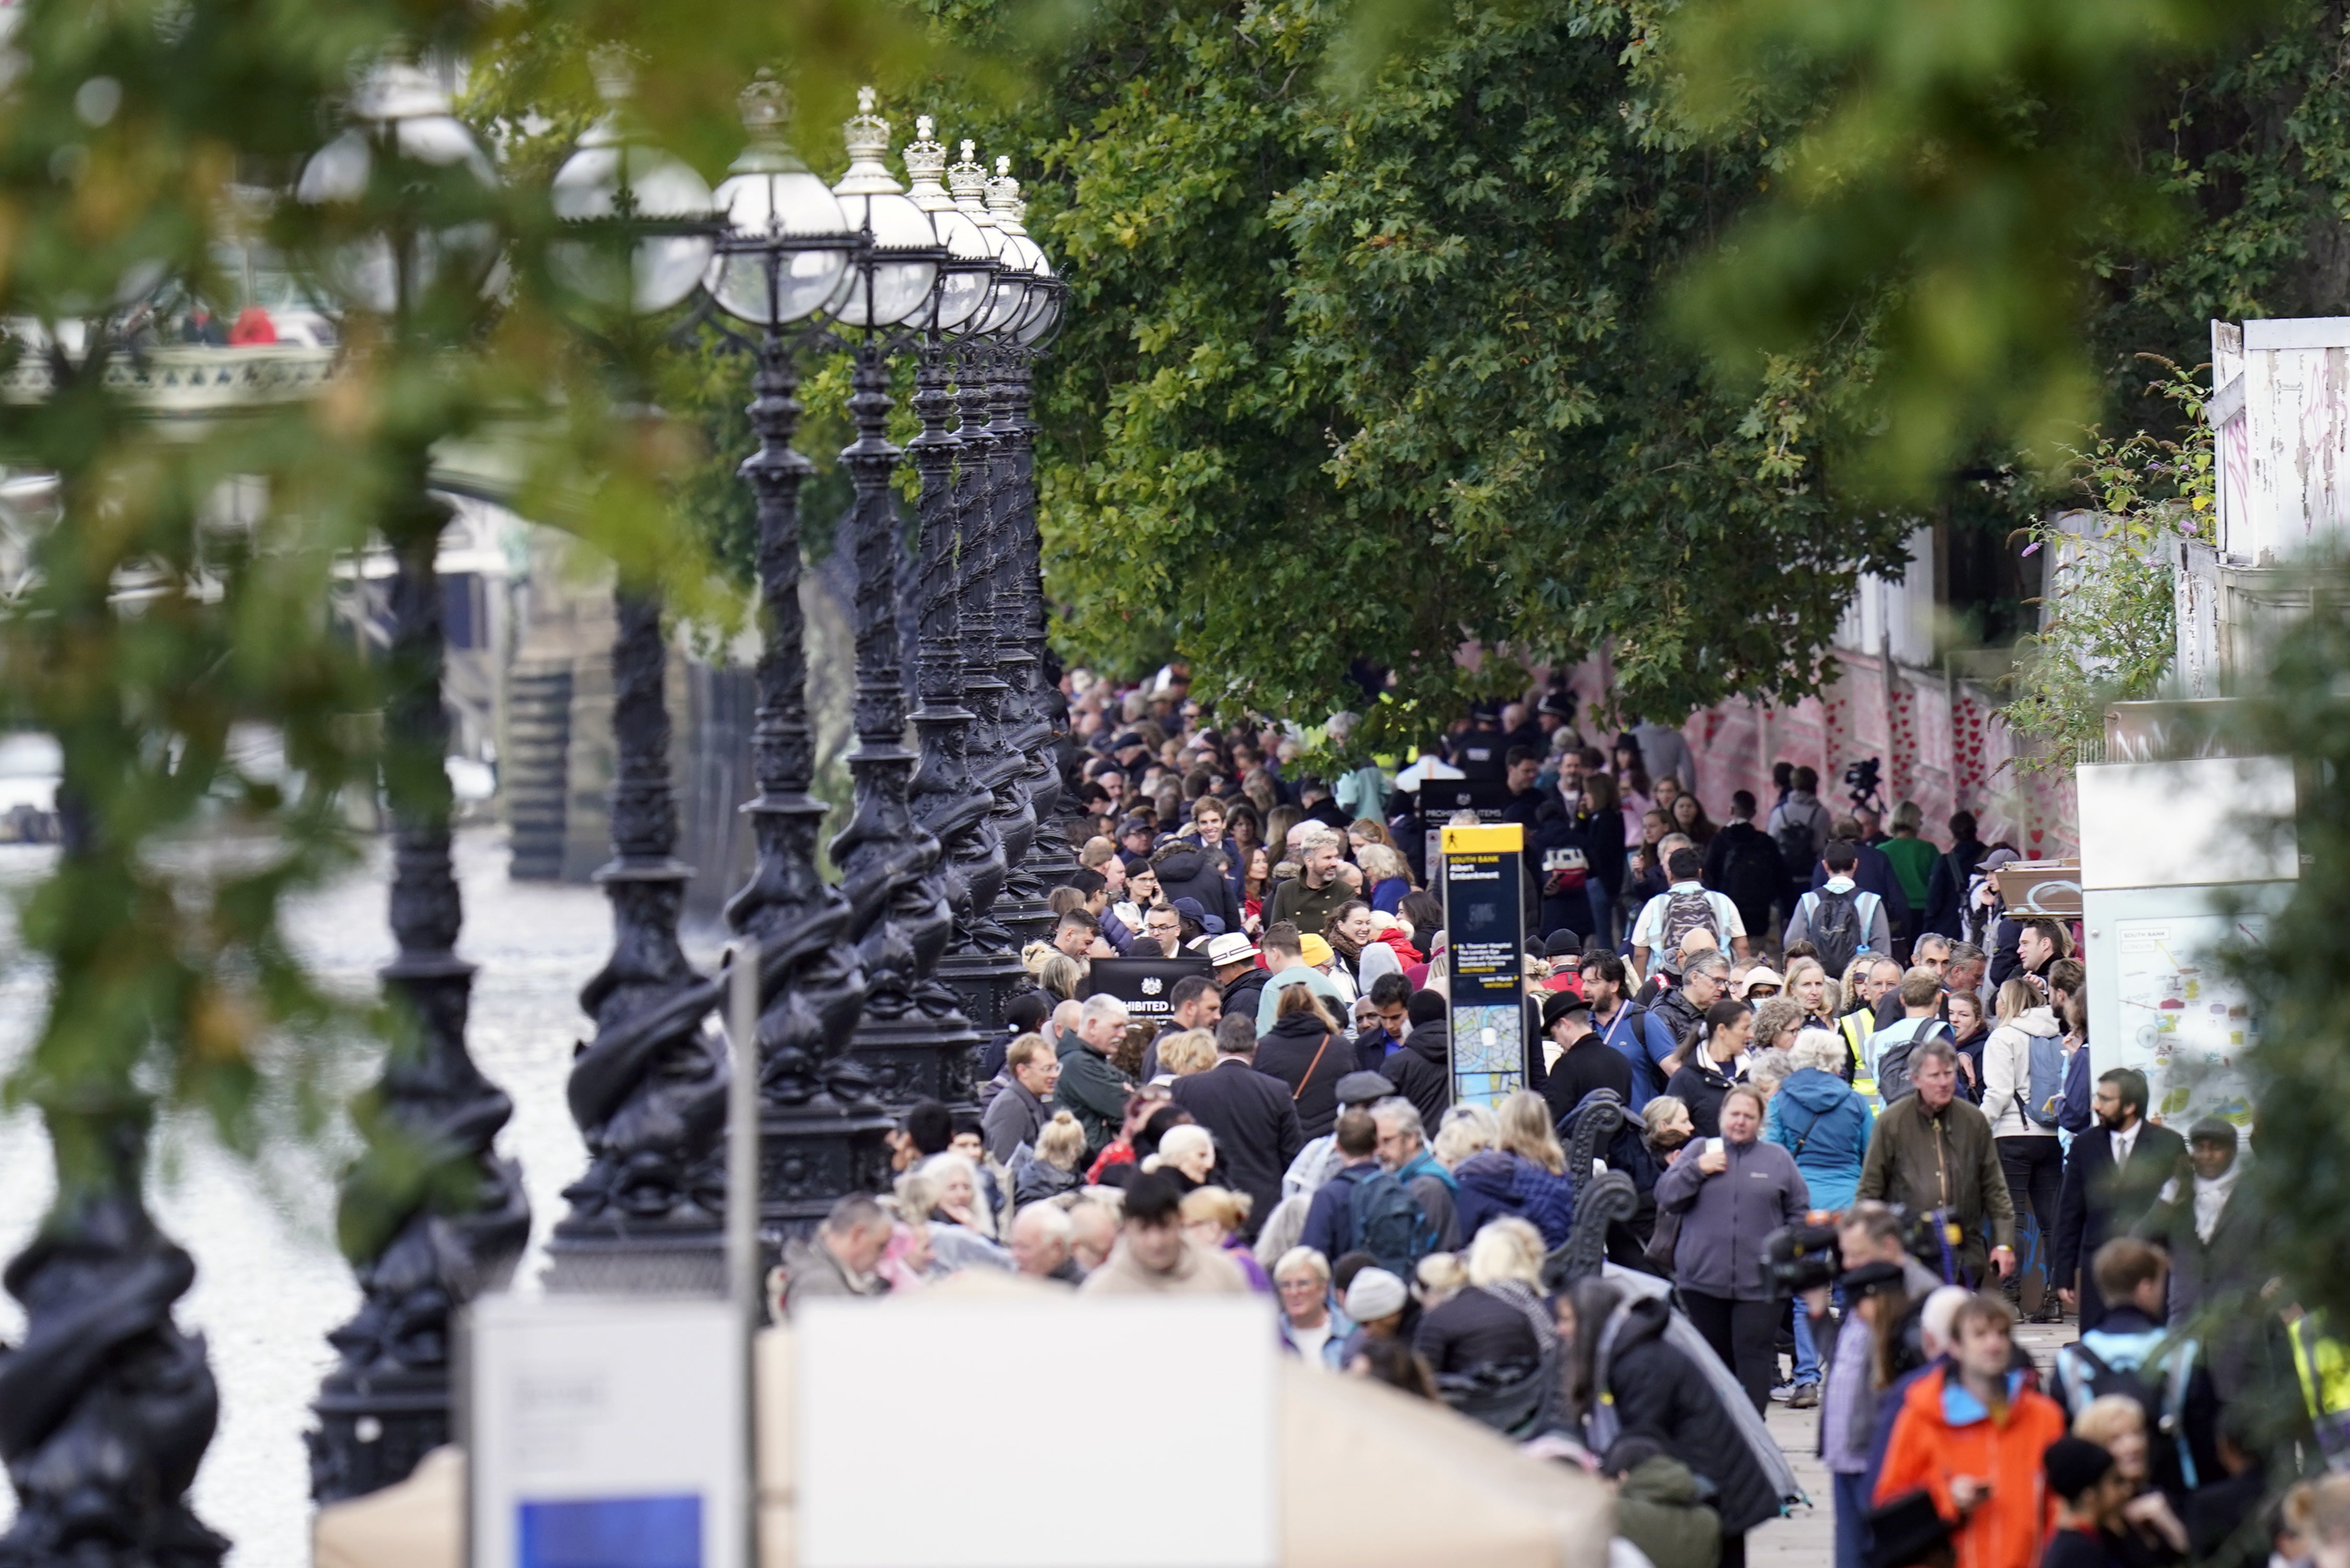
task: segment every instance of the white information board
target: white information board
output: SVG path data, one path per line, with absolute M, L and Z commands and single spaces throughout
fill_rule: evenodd
M 496 1295 L 476 1303 L 468 1313 L 463 1383 L 471 1568 L 747 1568 L 749 1516 L 746 1337 L 740 1313 L 717 1301 Z
M 1272 1568 L 1278 1553 L 1277 1335 L 1269 1297 L 1085 1297 L 807 1302 L 794 1317 L 798 1568 Z M 1064 1439 L 1106 1396 L 1124 1416 L 1107 1447 L 1069 1449 Z M 1121 1475 L 1156 1474 L 1161 1504 L 1141 1508 Z M 1087 1388 L 1069 1383 L 1076 1369 L 1096 1369 L 1101 1381 Z
M 2204 914 L 2115 920 L 2116 985 L 2119 1028 L 2111 1064 L 2135 1067 L 2147 1074 L 2154 1116 L 2180 1131 L 2201 1116 L 2213 1116 L 2244 1126 L 2251 1121 L 2251 1090 L 2243 1068 L 2247 1053 L 2259 1040 L 2256 1016 L 2244 992 L 2213 958 L 2224 942 L 2259 943 L 2265 937 L 2266 917 Z

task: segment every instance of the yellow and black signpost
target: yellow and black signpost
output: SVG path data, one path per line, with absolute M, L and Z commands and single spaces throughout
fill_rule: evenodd
M 1446 827 L 1442 831 L 1442 895 L 1447 928 L 1452 1090 L 1453 1102 L 1493 1106 L 1529 1085 L 1529 1053 L 1523 1002 L 1524 942 L 1522 858 L 1524 851 L 1523 826 L 1509 825 Z

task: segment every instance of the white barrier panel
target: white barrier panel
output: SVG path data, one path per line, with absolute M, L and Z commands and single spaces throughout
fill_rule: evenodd
M 472 1568 L 746 1568 L 748 1499 L 746 1338 L 741 1314 L 723 1302 L 496 1295 L 471 1308 L 465 1344 Z
M 798 1568 L 1272 1568 L 1278 1550 L 1274 1324 L 1266 1297 L 1069 1298 L 806 1303 L 795 1315 Z M 1092 1418 L 1104 1395 L 1118 1413 L 1116 1439 L 1092 1452 L 1067 1449 L 1066 1435 Z M 1166 1506 L 1138 1508 L 1133 1489 L 1115 1480 L 1137 1467 L 1160 1473 Z

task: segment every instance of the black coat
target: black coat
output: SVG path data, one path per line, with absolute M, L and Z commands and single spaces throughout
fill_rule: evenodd
M 1277 1078 L 1292 1091 L 1300 1129 L 1306 1139 L 1332 1132 L 1338 1114 L 1336 1083 L 1355 1067 L 1349 1040 L 1328 1030 L 1315 1012 L 1305 1011 L 1283 1015 L 1258 1041 L 1254 1059 L 1256 1071 Z
M 1426 1127 L 1435 1129 L 1451 1103 L 1452 1086 L 1448 1022 L 1441 1019 L 1414 1025 L 1401 1048 L 1388 1056 L 1380 1070 L 1400 1095 L 1413 1104 Z
M 1630 1061 L 1595 1032 L 1585 1036 L 1575 1046 L 1564 1053 L 1549 1069 L 1543 1089 L 1555 1125 L 1561 1122 L 1593 1089 L 1611 1088 L 1627 1105 L 1631 1097 L 1632 1070 Z
M 1241 931 L 1241 912 L 1221 863 L 1214 854 L 1195 846 L 1180 846 L 1161 853 L 1154 865 L 1162 891 L 1170 903 L 1187 896 L 1197 900 L 1204 911 L 1222 921 L 1222 932 Z
M 1929 874 L 1927 904 L 1921 929 L 1939 933 L 1955 940 L 1963 935 L 1964 901 L 1974 869 L 1988 852 L 1988 847 L 1977 838 L 1958 841 L 1937 859 Z
M 1244 1232 L 1251 1240 L 1282 1199 L 1282 1177 L 1305 1141 L 1288 1085 L 1236 1057 L 1223 1057 L 1209 1071 L 1176 1078 L 1170 1090 L 1172 1100 L 1213 1137 L 1224 1185 L 1250 1196 L 1253 1207 Z
M 2075 1270 L 2080 1272 L 2080 1332 L 2096 1328 L 2107 1307 L 2094 1281 L 2092 1265 L 2098 1249 L 2114 1237 L 2131 1234 L 2146 1219 L 2165 1183 L 2184 1165 L 2185 1139 L 2174 1129 L 2146 1123 L 2138 1128 L 2128 1163 L 2117 1172 L 2111 1155 L 2111 1130 L 2100 1125 L 2074 1138 L 2065 1162 L 2052 1258 L 2052 1276 L 2060 1286 L 2071 1286 Z
M 1422 1319 L 1412 1345 L 1433 1373 L 1469 1373 L 1483 1366 L 1512 1361 L 1534 1361 L 1541 1355 L 1541 1345 L 1523 1311 L 1472 1284 L 1428 1313 Z
M 1253 1021 L 1258 1012 L 1262 991 L 1270 978 L 1270 972 L 1260 967 L 1253 967 L 1222 986 L 1221 993 L 1221 1016 L 1240 1013 Z
M 1669 1080 L 1663 1092 L 1684 1101 L 1698 1138 L 1720 1136 L 1720 1110 L 1733 1082 L 1700 1049 L 1693 1049 L 1680 1069 Z
M 1780 1505 L 1771 1481 L 1714 1390 L 1696 1366 L 1663 1337 L 1669 1313 L 1663 1298 L 1648 1298 L 1633 1303 L 1629 1319 L 1619 1334 L 1605 1379 L 1624 1436 L 1641 1435 L 1654 1438 L 1673 1457 L 1715 1486 L 1724 1535 L 1739 1535 L 1780 1514 Z

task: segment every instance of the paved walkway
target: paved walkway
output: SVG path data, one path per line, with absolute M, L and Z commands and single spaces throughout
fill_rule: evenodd
M 1833 1562 L 1833 1519 L 1829 1479 L 1815 1455 L 1818 1409 L 1794 1411 L 1774 1401 L 1768 1411 L 1768 1427 L 1790 1459 L 1800 1484 L 1813 1500 L 1813 1506 L 1762 1527 L 1750 1537 L 1748 1557 L 1752 1568 L 1823 1568 Z M 2019 1341 L 2041 1366 L 2043 1383 L 2052 1382 L 2054 1351 L 2076 1337 L 2075 1324 L 2069 1321 L 2060 1325 L 2021 1325 L 2016 1333 Z

